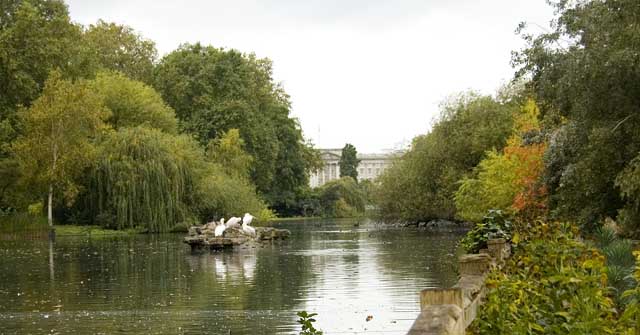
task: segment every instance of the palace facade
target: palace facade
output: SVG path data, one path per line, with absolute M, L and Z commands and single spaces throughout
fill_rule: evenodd
M 360 161 L 358 168 L 358 180 L 371 180 L 376 178 L 387 168 L 391 165 L 393 159 L 399 155 L 396 151 L 392 153 L 360 154 L 358 152 L 357 157 Z M 319 149 L 325 166 L 321 170 L 311 174 L 310 179 L 310 185 L 312 188 L 321 186 L 330 181 L 340 178 L 340 170 L 339 163 L 342 149 Z

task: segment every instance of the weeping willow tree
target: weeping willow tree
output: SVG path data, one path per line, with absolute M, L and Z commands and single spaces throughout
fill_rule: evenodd
M 166 232 L 176 224 L 194 218 L 194 210 L 197 206 L 195 196 L 197 182 L 201 177 L 204 162 L 202 153 L 197 144 L 185 136 L 176 136 L 164 133 L 158 130 L 141 127 L 122 129 L 109 135 L 101 144 L 99 157 L 91 177 L 90 209 L 95 222 L 108 228 L 122 229 L 131 228 L 144 228 L 151 232 Z

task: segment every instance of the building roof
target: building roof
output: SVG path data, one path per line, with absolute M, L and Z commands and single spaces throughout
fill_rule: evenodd
M 395 158 L 403 153 L 400 151 L 390 151 L 387 153 L 358 153 L 356 158 L 363 160 L 388 159 Z M 332 149 L 318 149 L 321 153 L 321 155 L 328 154 L 328 155 L 337 156 L 337 158 L 341 158 L 342 149 L 336 149 L 330 148 Z

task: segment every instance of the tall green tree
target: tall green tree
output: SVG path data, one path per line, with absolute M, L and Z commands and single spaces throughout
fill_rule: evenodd
M 129 78 L 151 84 L 153 80 L 153 74 L 154 64 L 157 59 L 157 51 L 154 42 L 141 36 L 135 32 L 133 28 L 126 26 L 100 20 L 95 24 L 90 25 L 84 30 L 82 41 L 87 64 L 95 72 L 102 69 L 107 70 L 117 71 L 124 74 Z
M 14 143 L 13 149 L 21 170 L 37 185 L 46 188 L 47 198 L 47 209 L 49 225 L 53 225 L 52 212 L 55 194 L 62 194 L 68 204 L 72 204 L 80 190 L 77 179 L 92 162 L 96 151 L 92 140 L 104 126 L 103 120 L 108 116 L 107 110 L 103 107 L 100 97 L 92 92 L 85 81 L 73 82 L 62 79 L 60 72 L 52 72 L 44 87 L 43 93 L 30 108 L 20 109 L 19 118 L 21 127 L 24 131 Z
M 585 229 L 593 229 L 606 217 L 617 218 L 628 227 L 630 232 L 640 231 L 636 218 L 640 217 L 632 199 L 621 196 L 619 184 L 626 190 L 630 188 L 624 181 L 626 174 L 621 174 L 640 153 L 640 84 L 640 34 L 637 27 L 640 8 L 636 0 L 608 0 L 604 1 L 560 1 L 555 3 L 556 17 L 553 31 L 537 36 L 523 35 L 529 46 L 515 55 L 513 62 L 519 69 L 519 75 L 531 78 L 529 87 L 537 96 L 548 132 L 552 134 L 546 159 L 546 181 L 550 194 L 550 206 L 556 217 L 580 222 Z
M 57 68 L 65 73 L 75 73 L 79 64 L 79 41 L 81 37 L 81 31 L 80 27 L 71 23 L 66 5 L 61 1 L 27 0 L 9 0 L 1 2 L 0 22 L 0 93 L 0 122 L 12 116 L 20 105 L 27 106 L 40 95 L 49 72 Z
M 80 27 L 71 23 L 66 6 L 62 1 L 24 0 L 7 0 L 0 2 L 0 176 L 0 208 L 17 207 L 15 197 L 18 186 L 17 182 L 20 175 L 17 162 L 11 155 L 10 144 L 19 135 L 17 111 L 20 106 L 28 107 L 40 94 L 50 70 L 59 69 L 72 75 L 80 72 L 81 64 L 79 53 L 80 47 L 77 42 L 81 35 Z
M 178 129 L 176 116 L 172 108 L 165 103 L 159 93 L 149 86 L 139 81 L 133 80 L 118 72 L 99 72 L 95 79 L 90 82 L 90 88 L 101 97 L 105 106 L 111 111 L 109 119 L 107 121 L 115 130 L 124 127 L 133 127 L 141 125 L 156 128 L 168 133 L 177 133 Z
M 223 167 L 223 168 L 228 175 L 235 176 L 242 179 L 248 180 L 250 168 L 253 158 L 243 150 L 244 141 L 240 136 L 239 129 L 230 129 L 229 131 L 223 134 L 220 138 L 210 141 L 207 147 L 207 156 L 209 160 L 218 164 Z
M 299 188 L 307 184 L 309 171 L 314 163 L 310 158 L 314 157 L 312 148 L 305 143 L 297 120 L 290 117 L 290 104 L 288 96 L 281 87 L 273 82 L 271 60 L 257 58 L 253 55 L 246 55 L 234 50 L 226 50 L 198 44 L 188 44 L 167 55 L 160 61 L 155 71 L 155 86 L 170 106 L 175 110 L 183 130 L 194 135 L 204 145 L 233 128 L 238 129 L 246 150 L 254 159 L 250 171 L 251 180 L 273 208 L 283 208 L 294 202 Z
M 357 181 L 358 173 L 357 168 L 360 162 L 360 161 L 357 157 L 357 150 L 352 144 L 346 143 L 342 150 L 341 155 L 339 162 L 340 173 L 340 177 L 344 177 L 347 176 L 352 178 Z
M 437 218 L 454 219 L 456 211 L 454 195 L 458 188 L 460 179 L 471 174 L 474 168 L 485 156 L 488 150 L 500 150 L 504 147 L 513 127 L 513 113 L 519 109 L 515 102 L 505 102 L 497 101 L 489 96 L 483 96 L 473 93 L 468 93 L 457 96 L 443 105 L 440 117 L 428 134 L 414 138 L 411 148 L 380 176 L 380 186 L 376 190 L 375 198 L 383 217 L 394 220 L 417 221 Z

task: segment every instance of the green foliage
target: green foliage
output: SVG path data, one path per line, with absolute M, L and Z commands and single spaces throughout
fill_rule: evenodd
M 383 218 L 410 221 L 426 220 L 434 218 L 453 219 L 455 214 L 454 194 L 459 185 L 459 181 L 472 172 L 473 168 L 485 157 L 487 151 L 502 149 L 513 128 L 513 114 L 517 109 L 517 104 L 509 102 L 499 102 L 488 96 L 482 96 L 472 93 L 460 96 L 443 105 L 440 118 L 434 125 L 430 133 L 415 138 L 409 151 L 405 154 L 380 177 L 380 187 L 376 193 L 375 198 Z
M 226 174 L 242 179 L 248 180 L 251 164 L 253 162 L 253 158 L 244 151 L 244 141 L 240 136 L 239 129 L 230 129 L 229 131 L 222 134 L 218 139 L 212 140 L 209 142 L 206 153 L 209 160 L 218 164 L 222 167 Z
M 342 178 L 330 181 L 317 189 L 318 199 L 321 210 L 322 216 L 331 217 L 352 217 L 364 214 L 366 200 L 366 196 L 355 180 L 350 177 L 342 177 Z
M 113 229 L 142 228 L 152 232 L 168 232 L 178 223 L 209 220 L 220 217 L 238 216 L 247 211 L 262 216 L 268 216 L 265 205 L 256 195 L 255 188 L 245 180 L 225 174 L 224 169 L 219 165 L 207 162 L 202 149 L 196 142 L 186 135 L 176 136 L 162 132 L 157 129 L 144 127 L 124 128 L 107 136 L 100 145 L 98 158 L 91 178 L 89 190 L 86 199 L 90 217 L 94 218 L 94 223 Z
M 155 85 L 169 105 L 173 107 L 183 129 L 192 134 L 204 145 L 231 129 L 238 129 L 245 144 L 245 150 L 254 160 L 251 166 L 250 176 L 257 189 L 275 210 L 284 211 L 295 204 L 298 189 L 308 184 L 308 173 L 317 163 L 313 149 L 304 142 L 298 121 L 290 117 L 290 104 L 288 96 L 281 87 L 273 82 L 271 60 L 259 59 L 252 55 L 246 55 L 234 50 L 226 50 L 195 44 L 184 45 L 164 57 L 157 66 L 155 72 Z
M 19 201 L 16 199 L 20 197 L 18 182 L 21 177 L 21 175 L 18 162 L 12 157 L 0 157 L 0 209 L 15 207 Z
M 9 234 L 31 233 L 35 232 L 40 233 L 48 231 L 49 227 L 47 223 L 47 219 L 40 213 L 37 215 L 33 215 L 29 213 L 23 212 L 21 213 L 5 213 L 7 214 L 0 213 L 0 233 Z
M 198 189 L 198 197 L 199 203 L 198 210 L 200 218 L 209 221 L 216 218 L 225 217 L 240 216 L 247 212 L 251 213 L 255 216 L 257 221 L 264 222 L 274 217 L 273 213 L 267 209 L 263 201 L 258 198 L 254 186 L 250 184 L 247 180 L 227 175 L 219 165 L 214 165 L 206 177 L 199 182 Z
M 92 90 L 103 98 L 103 104 L 111 111 L 111 115 L 107 122 L 115 129 L 119 129 L 123 127 L 133 127 L 141 125 L 156 128 L 169 133 L 177 133 L 177 121 L 174 111 L 164 103 L 160 95 L 152 88 L 138 81 L 133 80 L 120 73 L 114 72 L 99 72 L 90 85 Z
M 49 74 L 52 70 L 59 69 L 66 74 L 77 74 L 79 66 L 79 41 L 81 37 L 81 31 L 79 27 L 71 23 L 66 5 L 61 1 L 27 0 L 4 0 L 0 6 L 0 93 L 0 122 L 12 116 L 20 105 L 29 106 L 40 94 Z
M 538 119 L 539 111 L 534 100 L 528 99 L 514 116 L 514 127 L 513 132 L 502 152 L 494 150 L 487 152 L 486 157 L 475 167 L 473 175 L 464 178 L 454 196 L 457 210 L 456 216 L 460 219 L 475 222 L 479 222 L 486 211 L 492 208 L 499 208 L 519 218 L 530 216 L 536 217 L 546 213 L 546 194 L 544 188 L 539 186 L 539 179 L 543 169 L 543 156 L 546 146 L 540 137 L 540 129 Z
M 636 237 L 640 237 L 640 155 L 639 153 L 617 177 L 615 182 L 617 187 L 620 189 L 622 197 L 627 201 L 627 205 L 619 211 L 618 220 L 624 228 L 628 234 Z
M 34 216 L 39 216 L 43 214 L 43 206 L 42 202 L 38 202 L 28 206 L 27 212 L 31 215 Z
M 350 177 L 357 181 L 358 173 L 357 168 L 360 162 L 357 158 L 357 152 L 356 147 L 348 143 L 342 148 L 341 156 L 339 162 L 340 173 L 340 177 Z
M 595 244 L 600 250 L 608 246 L 617 240 L 617 237 L 615 232 L 612 228 L 604 226 L 597 229 L 594 235 Z
M 485 304 L 471 327 L 474 334 L 609 334 L 621 333 L 623 329 L 616 323 L 612 300 L 607 295 L 606 270 L 604 264 L 604 257 L 596 250 L 588 247 L 576 239 L 571 231 L 549 224 L 541 224 L 532 231 L 527 241 L 523 242 L 502 270 L 493 271 L 487 281 L 488 291 Z
M 467 253 L 477 253 L 482 249 L 486 249 L 488 240 L 493 239 L 502 238 L 508 241 L 511 237 L 512 223 L 505 216 L 501 210 L 489 210 L 486 216 L 483 218 L 481 223 L 477 223 L 473 229 L 467 233 L 465 237 L 461 240 L 461 244 Z
M 635 270 L 633 274 L 633 278 L 636 284 L 635 288 L 631 288 L 623 293 L 622 298 L 628 300 L 628 303 L 624 312 L 621 318 L 621 321 L 627 323 L 631 327 L 635 328 L 635 335 L 640 334 L 640 251 L 636 251 L 634 255 L 636 259 L 636 263 Z
M 88 200 L 92 218 L 102 217 L 102 224 L 105 228 L 120 229 L 143 227 L 152 232 L 168 232 L 174 224 L 189 219 L 194 213 L 196 190 L 201 166 L 204 162 L 199 147 L 186 136 L 175 137 L 150 128 L 137 127 L 135 128 L 124 128 L 107 136 L 100 145 L 98 157 L 91 177 Z
M 20 123 L 24 133 L 17 138 L 13 145 L 15 156 L 23 175 L 40 190 L 48 188 L 49 200 L 48 208 L 50 225 L 52 221 L 51 214 L 53 195 L 62 193 L 68 205 L 72 204 L 81 188 L 78 179 L 91 164 L 95 155 L 95 148 L 92 139 L 96 137 L 104 127 L 103 121 L 109 114 L 103 107 L 99 97 L 92 92 L 85 81 L 73 82 L 62 79 L 59 72 L 52 72 L 41 95 L 30 108 L 19 110 Z
M 618 188 L 627 182 L 634 183 L 624 171 L 640 151 L 640 138 L 637 134 L 640 127 L 640 103 L 638 105 L 640 73 L 636 68 L 640 58 L 638 51 L 640 39 L 636 25 L 640 9 L 636 0 L 619 0 L 615 1 L 554 1 L 556 12 L 554 30 L 536 37 L 524 35 L 529 47 L 514 56 L 513 63 L 520 68 L 519 74 L 532 79 L 528 86 L 536 94 L 547 129 L 551 136 L 549 149 L 546 156 L 546 181 L 550 195 L 550 205 L 556 217 L 579 221 L 586 231 L 594 230 L 606 217 L 616 218 L 619 213 L 630 234 L 636 233 L 640 209 L 637 205 L 637 196 L 631 197 L 621 194 Z
M 485 213 L 492 208 L 497 208 L 509 210 L 516 196 L 520 191 L 517 182 L 517 175 L 516 170 L 518 162 L 514 159 L 508 156 L 499 154 L 495 151 L 491 151 L 487 153 L 487 157 L 480 162 L 476 169 L 477 173 L 477 177 L 473 178 L 465 178 L 461 180 L 460 185 L 454 196 L 457 210 L 456 216 L 464 220 L 474 222 L 479 222 Z
M 305 311 L 301 311 L 296 314 L 299 318 L 298 322 L 301 326 L 301 330 L 300 335 L 322 335 L 323 332 L 314 328 L 313 323 L 317 321 L 313 317 L 317 315 L 317 313 L 308 313 Z
M 84 32 L 82 40 L 84 49 L 85 60 L 95 73 L 100 70 L 107 70 L 116 71 L 124 74 L 129 78 L 149 84 L 153 82 L 153 73 L 154 63 L 157 57 L 157 52 L 154 42 L 144 38 L 139 35 L 130 27 L 107 22 L 100 20 L 95 24 L 89 25 Z
M 626 239 L 619 239 L 614 234 L 613 239 L 609 238 L 606 228 L 602 228 L 602 232 L 596 235 L 596 243 L 606 258 L 608 282 L 613 297 L 617 307 L 623 310 L 626 302 L 622 297 L 623 292 L 629 289 L 635 284 L 631 276 L 633 272 L 635 264 L 635 259 L 632 253 L 633 249 L 631 241 Z

